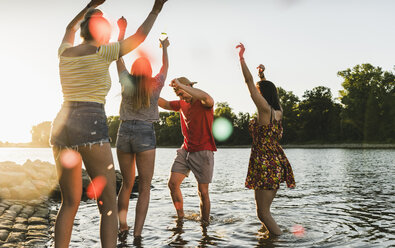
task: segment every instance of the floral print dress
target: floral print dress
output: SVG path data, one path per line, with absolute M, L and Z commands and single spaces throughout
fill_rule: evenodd
M 291 188 L 295 188 L 295 180 L 291 166 L 279 142 L 282 134 L 282 127 L 281 122 L 274 120 L 267 125 L 259 125 L 256 119 L 252 119 L 249 124 L 249 130 L 253 140 L 250 157 L 248 171 L 245 183 L 245 186 L 250 189 L 274 190 L 279 188 L 281 182 L 286 182 L 287 187 Z

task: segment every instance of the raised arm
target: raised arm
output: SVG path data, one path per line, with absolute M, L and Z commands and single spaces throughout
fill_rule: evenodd
M 105 2 L 105 0 L 91 0 L 87 6 L 77 14 L 77 16 L 70 22 L 66 28 L 65 34 L 63 38 L 62 43 L 69 43 L 74 44 L 75 34 L 78 29 L 79 29 L 81 21 L 82 21 L 85 15 L 88 11 L 91 8 L 95 8 Z
M 122 16 L 117 22 L 119 28 L 119 32 L 118 41 L 120 41 L 124 40 L 124 38 L 126 30 L 127 24 L 127 20 Z M 124 61 L 122 57 L 121 57 L 116 61 L 118 74 L 119 75 L 125 70 L 127 70 L 125 66 Z
M 212 97 L 207 93 L 205 91 L 182 84 L 177 80 L 173 80 L 170 84 L 171 87 L 178 89 L 180 89 L 186 92 L 192 96 L 194 98 L 200 101 L 201 101 L 202 105 L 206 107 L 210 108 L 214 106 L 214 101 Z
M 170 105 L 169 101 L 166 100 L 161 97 L 159 97 L 158 101 L 158 105 L 162 108 L 168 110 L 173 110 Z
M 270 106 L 265 99 L 260 93 L 254 84 L 252 75 L 247 66 L 244 59 L 244 54 L 245 48 L 244 46 L 241 42 L 240 44 L 236 46 L 236 48 L 240 48 L 239 54 L 242 71 L 244 78 L 249 90 L 252 99 L 256 106 L 258 110 L 258 112 L 266 112 L 270 111 Z
M 155 2 L 152 10 L 141 26 L 138 29 L 135 34 L 130 36 L 124 40 L 120 42 L 120 53 L 119 55 L 120 57 L 128 53 L 137 47 L 145 40 L 153 25 L 164 4 L 167 0 L 155 0 Z
M 162 46 L 163 55 L 162 56 L 162 66 L 160 72 L 164 77 L 164 79 L 166 79 L 169 65 L 168 55 L 167 48 L 170 44 L 168 39 L 166 36 L 166 39 L 162 40 L 160 40 L 160 42 Z

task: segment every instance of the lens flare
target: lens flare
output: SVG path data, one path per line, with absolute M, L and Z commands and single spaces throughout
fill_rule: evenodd
M 215 139 L 221 142 L 226 140 L 230 137 L 233 132 L 233 128 L 232 124 L 228 119 L 221 117 L 215 120 L 213 124 L 213 134 Z
M 107 44 L 109 41 L 111 37 L 111 26 L 110 24 L 104 17 L 100 16 L 92 16 L 90 21 L 89 22 L 89 31 L 94 39 L 101 44 Z
M 87 188 L 87 192 L 86 193 L 88 198 L 93 199 L 97 199 L 100 197 L 107 182 L 105 177 L 103 176 L 99 176 L 95 178 L 91 181 L 91 182 Z
M 82 163 L 81 157 L 79 153 L 77 151 L 69 149 L 65 150 L 63 150 L 60 154 L 60 162 L 63 167 L 67 169 L 71 169 L 78 165 Z
M 299 225 L 295 225 L 291 228 L 293 229 L 291 230 L 294 236 L 299 237 L 303 237 L 305 234 L 305 230 L 303 226 Z

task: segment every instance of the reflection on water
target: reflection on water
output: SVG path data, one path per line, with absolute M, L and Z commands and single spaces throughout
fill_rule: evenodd
M 132 229 L 124 242 L 118 247 L 386 247 L 395 246 L 395 173 L 394 166 L 395 150 L 331 149 L 286 149 L 286 153 L 293 167 L 297 186 L 291 190 L 282 185 L 272 205 L 272 214 L 285 234 L 278 236 L 265 236 L 261 224 L 256 216 L 253 191 L 244 188 L 244 180 L 247 172 L 249 149 L 220 149 L 215 154 L 215 170 L 213 182 L 210 186 L 211 210 L 212 222 L 207 226 L 202 226 L 199 220 L 199 202 L 195 180 L 192 174 L 182 185 L 186 217 L 183 222 L 178 221 L 167 187 L 169 170 L 175 155 L 175 149 L 158 149 L 150 206 L 140 243 L 133 239 Z M 81 204 L 77 214 L 70 247 L 100 247 L 99 236 L 99 215 L 95 202 L 89 201 Z M 129 207 L 128 224 L 133 226 L 136 199 L 132 199 Z M 299 233 L 294 231 L 297 226 L 302 226 L 305 232 Z

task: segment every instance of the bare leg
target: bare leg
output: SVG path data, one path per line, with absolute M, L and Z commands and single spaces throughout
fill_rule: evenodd
M 168 184 L 173 203 L 177 212 L 177 215 L 180 220 L 184 217 L 183 204 L 183 199 L 182 194 L 180 188 L 180 186 L 182 182 L 186 176 L 184 174 L 175 172 L 171 172 L 171 175 Z
M 102 176 L 106 178 L 106 184 L 101 194 L 97 200 L 99 209 L 101 216 L 100 231 L 101 243 L 101 247 L 116 247 L 117 239 L 118 220 L 117 217 L 118 216 L 116 204 L 116 181 L 110 143 L 105 143 L 104 145 L 96 144 L 89 147 L 83 147 L 79 148 L 81 154 L 86 168 L 89 175 L 92 180 L 98 176 Z
M 138 186 L 139 190 L 139 196 L 137 201 L 135 217 L 134 233 L 134 237 L 138 237 L 141 236 L 142 231 L 147 213 L 150 199 L 150 195 L 151 183 L 154 171 L 155 154 L 156 150 L 152 149 L 153 150 L 144 151 L 136 154 L 136 163 L 138 171 L 139 178 L 139 182 Z
M 208 224 L 209 223 L 210 209 L 210 201 L 208 189 L 209 189 L 209 184 L 204 184 L 198 183 L 198 192 L 200 199 L 200 206 L 201 220 L 204 222 Z
M 121 172 L 123 177 L 122 184 L 120 190 L 118 194 L 118 210 L 119 226 L 119 230 L 122 231 L 128 230 L 127 219 L 127 214 L 129 205 L 130 197 L 135 180 L 135 153 L 127 153 L 117 150 L 117 155 Z
M 81 171 L 82 161 L 80 156 L 77 152 L 69 151 L 73 153 L 78 157 L 76 163 L 73 167 L 68 169 L 64 167 L 61 163 L 60 157 L 60 153 L 66 150 L 60 150 L 54 146 L 53 151 L 56 164 L 59 183 L 61 191 L 62 198 L 62 202 L 56 219 L 55 228 L 55 247 L 68 247 L 70 242 L 74 219 L 78 209 L 79 204 L 81 199 L 82 189 L 82 176 Z
M 282 233 L 281 229 L 279 227 L 271 215 L 270 211 L 270 207 L 274 198 L 276 194 L 277 190 L 255 190 L 255 197 L 257 209 L 257 213 L 258 217 L 263 224 L 267 227 L 270 232 L 276 235 L 281 235 Z

